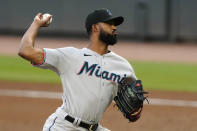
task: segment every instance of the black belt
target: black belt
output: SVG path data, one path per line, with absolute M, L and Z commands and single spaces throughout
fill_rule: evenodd
M 96 130 L 98 127 L 98 123 L 96 124 L 88 124 L 82 121 L 81 121 L 79 125 L 81 127 L 88 129 L 90 131 L 96 131 Z M 65 117 L 65 121 L 66 120 L 72 123 L 75 121 L 75 118 L 72 117 L 68 115 Z

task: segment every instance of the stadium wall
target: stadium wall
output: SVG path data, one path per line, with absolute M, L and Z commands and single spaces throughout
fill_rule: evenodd
M 84 22 L 86 17 L 88 13 L 95 9 L 102 8 L 107 8 L 111 10 L 114 15 L 121 15 L 125 17 L 125 23 L 120 27 L 119 31 L 121 35 L 121 38 L 133 39 L 146 40 L 169 40 L 173 41 L 192 40 L 197 40 L 197 17 L 195 13 L 197 10 L 196 6 L 197 2 L 196 0 L 129 0 L 86 0 L 82 1 L 76 0 L 36 0 L 32 1 L 22 0 L 13 1 L 9 0 L 0 0 L 0 34 L 17 34 L 22 35 L 31 23 L 35 15 L 39 12 L 43 13 L 47 12 L 53 15 L 53 22 L 50 27 L 46 29 L 42 29 L 40 34 L 45 35 L 68 37 L 74 36 L 79 37 L 86 37 L 85 26 Z

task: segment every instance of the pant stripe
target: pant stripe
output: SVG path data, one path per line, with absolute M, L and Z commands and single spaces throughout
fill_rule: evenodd
M 49 131 L 51 131 L 52 126 L 54 125 L 57 118 L 58 117 L 56 117 L 53 122 L 49 129 Z

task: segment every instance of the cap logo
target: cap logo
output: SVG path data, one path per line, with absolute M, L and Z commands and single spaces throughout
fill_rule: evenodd
M 109 15 L 112 16 L 112 14 L 108 9 L 106 10 Z

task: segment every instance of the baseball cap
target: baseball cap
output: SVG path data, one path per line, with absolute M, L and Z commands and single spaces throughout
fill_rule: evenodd
M 109 9 L 97 9 L 99 10 L 95 10 L 87 16 L 85 24 L 87 32 L 89 32 L 91 29 L 92 25 L 97 23 L 100 22 L 104 22 L 113 21 L 115 26 L 117 26 L 121 24 L 122 22 L 123 24 L 124 18 L 122 16 L 118 16 L 116 17 L 112 16 L 112 14 Z

